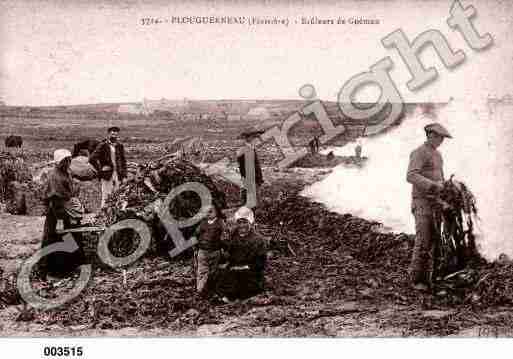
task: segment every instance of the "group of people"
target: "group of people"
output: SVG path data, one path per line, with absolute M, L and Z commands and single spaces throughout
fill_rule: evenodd
M 62 236 L 57 229 L 64 230 L 79 226 L 83 217 L 84 209 L 78 198 L 78 189 L 72 177 L 70 169 L 72 154 L 68 149 L 59 149 L 54 152 L 53 162 L 55 166 L 48 176 L 44 197 L 46 208 L 46 215 L 42 243 L 42 248 L 61 241 Z M 105 206 L 106 200 L 111 193 L 118 188 L 120 184 L 126 177 L 127 168 L 124 149 L 123 145 L 117 141 L 120 128 L 111 126 L 108 130 L 108 137 L 97 145 L 95 149 L 89 155 L 89 161 L 100 176 L 102 193 L 101 206 Z M 39 272 L 42 279 L 58 278 L 68 273 L 84 262 L 85 257 L 80 247 L 75 253 L 69 255 L 60 253 L 50 254 L 42 259 L 39 266 Z M 81 234 L 74 234 L 76 239 Z
M 247 207 L 241 207 L 234 216 L 233 221 L 227 221 L 221 209 L 211 206 L 207 216 L 199 225 L 194 236 L 199 241 L 194 256 L 197 293 L 203 297 L 213 299 L 219 298 L 229 300 L 252 295 L 262 290 L 268 242 L 255 228 L 255 220 L 253 211 Z M 73 154 L 64 148 L 54 152 L 55 167 L 49 175 L 45 195 L 45 203 L 47 208 L 42 245 L 43 248 L 62 240 L 62 231 L 58 231 L 59 223 L 63 231 L 80 225 L 83 214 L 83 208 L 77 198 L 78 194 L 70 170 Z M 89 162 L 96 170 L 101 182 L 101 206 L 104 207 L 109 196 L 127 177 L 127 164 L 124 147 L 118 140 L 120 129 L 116 127 L 109 127 L 107 138 L 88 149 Z M 67 275 L 84 261 L 85 257 L 79 242 L 79 249 L 71 255 L 54 254 L 45 257 L 40 261 L 39 270 L 42 279 L 55 280 Z M 244 132 L 241 137 L 245 139 L 245 144 L 237 155 L 241 176 L 246 179 L 246 162 L 247 150 L 251 151 L 257 188 L 263 183 L 262 171 L 256 151 L 251 141 L 257 134 L 253 132 Z M 243 206 L 246 202 L 247 190 L 243 188 L 241 193 Z
M 241 207 L 235 214 L 231 224 L 225 222 L 225 218 L 222 211 L 213 206 L 209 210 L 207 216 L 197 228 L 194 237 L 199 241 L 195 252 L 196 290 L 201 297 L 211 299 L 222 299 L 226 301 L 253 296 L 264 289 L 264 273 L 269 245 L 269 241 L 256 230 L 254 214 L 252 210 L 246 207 Z
M 211 207 L 208 215 L 198 227 L 195 236 L 199 242 L 195 253 L 196 289 L 201 296 L 215 297 L 222 293 L 235 297 L 243 293 L 250 294 L 263 289 L 263 272 L 265 267 L 267 246 L 266 241 L 255 229 L 254 214 L 249 208 L 243 207 L 236 213 L 231 226 L 226 223 L 223 212 L 219 208 Z M 438 148 L 446 138 L 452 138 L 448 131 L 437 122 L 425 127 L 427 141 L 411 153 L 407 174 L 407 181 L 412 184 L 412 213 L 415 219 L 416 235 L 409 272 L 415 289 L 422 291 L 428 290 L 432 286 L 434 259 L 437 247 L 437 230 L 440 225 L 440 215 L 438 195 L 444 188 L 443 160 Z M 80 224 L 81 214 L 81 205 L 76 200 L 76 191 L 69 171 L 72 155 L 69 150 L 57 150 L 54 154 L 55 168 L 49 177 L 45 198 L 47 209 L 42 247 L 47 246 L 60 240 L 57 231 L 58 220 L 62 220 L 64 229 Z M 98 144 L 89 157 L 89 161 L 97 170 L 101 179 L 102 197 L 102 207 L 108 197 L 127 176 L 127 164 L 123 145 L 118 141 L 119 127 L 109 127 L 107 138 Z M 263 181 L 262 171 L 256 151 L 252 141 L 258 133 L 242 133 L 246 145 L 236 154 L 241 175 L 246 181 L 248 174 L 246 161 L 248 150 L 254 157 L 254 176 L 257 192 Z M 219 280 L 222 276 L 246 276 L 246 279 Z M 42 263 L 43 273 L 47 274 L 56 269 Z M 242 187 L 242 204 L 247 202 L 248 190 Z M 79 265 L 83 255 L 79 253 L 74 263 Z M 60 271 L 63 266 L 54 262 Z M 222 283 L 233 283 L 223 288 Z M 242 284 L 248 288 L 240 288 Z

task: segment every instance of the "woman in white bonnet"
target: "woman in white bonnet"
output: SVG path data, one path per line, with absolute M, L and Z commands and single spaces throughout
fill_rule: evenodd
M 61 241 L 60 237 L 57 233 L 57 225 L 59 220 L 63 221 L 64 229 L 69 228 L 74 220 L 79 220 L 82 215 L 83 209 L 74 196 L 75 190 L 73 187 L 73 181 L 69 169 L 72 157 L 71 152 L 65 149 L 59 149 L 54 152 L 54 159 L 55 167 L 49 174 L 46 188 L 44 201 L 47 207 L 42 244 L 42 249 L 54 243 Z M 82 259 L 82 250 L 74 255 L 65 255 L 62 253 L 52 253 L 42 258 L 39 267 L 40 274 L 43 279 L 68 272 L 74 266 L 81 263 L 70 263 L 79 258 Z
M 264 275 L 267 259 L 267 252 L 269 248 L 269 240 L 256 231 L 255 226 L 255 217 L 253 211 L 246 207 L 242 207 L 234 214 L 235 228 L 231 232 L 224 246 L 227 255 L 229 275 L 225 276 L 225 282 L 220 284 L 220 292 L 227 297 L 228 300 L 246 298 L 258 294 L 264 290 Z

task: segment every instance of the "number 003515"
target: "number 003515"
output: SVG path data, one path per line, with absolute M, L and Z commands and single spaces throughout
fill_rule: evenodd
M 44 347 L 43 353 L 45 357 L 81 357 L 83 354 L 83 349 L 81 346 L 75 347 L 71 347 L 47 346 L 49 347 Z

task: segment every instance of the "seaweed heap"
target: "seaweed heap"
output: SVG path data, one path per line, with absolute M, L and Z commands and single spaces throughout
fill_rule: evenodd
M 0 155 L 0 202 L 5 204 L 7 212 L 13 214 L 26 214 L 27 210 L 26 197 L 25 199 L 26 193 L 35 193 L 36 197 L 40 197 L 41 192 L 38 186 L 32 183 L 32 177 L 30 169 L 26 163 L 23 155 L 16 155 L 6 152 L 2 152 Z
M 441 226 L 438 228 L 440 241 L 438 254 L 436 264 L 436 269 L 439 275 L 445 275 L 457 271 L 482 260 L 477 250 L 473 230 L 474 225 L 473 218 L 477 213 L 476 201 L 474 196 L 465 184 L 461 182 L 453 181 L 451 176 L 451 179 L 445 182 L 444 187 L 440 197 L 440 206 Z
M 12 305 L 16 305 L 20 303 L 20 296 L 17 289 L 16 282 L 16 276 L 12 274 L 8 275 L 4 274 L 2 269 L 0 267 L 0 309 Z
M 203 184 L 210 192 L 213 204 L 221 209 L 226 209 L 226 196 L 219 188 L 224 185 L 219 179 L 208 176 L 192 163 L 181 159 L 174 159 L 163 163 L 149 162 L 143 165 L 137 165 L 136 173 L 114 193 L 108 199 L 105 206 L 94 220 L 94 224 L 107 227 L 125 219 L 139 219 L 147 222 L 152 232 L 152 240 L 151 249 L 155 252 L 163 252 L 172 248 L 171 240 L 167 240 L 165 227 L 160 223 L 158 214 L 168 194 L 174 189 L 184 184 L 194 182 Z M 183 191 L 172 199 L 169 204 L 169 210 L 174 219 L 183 220 L 195 216 L 201 208 L 201 198 L 193 191 Z M 131 228 L 117 231 L 110 243 L 113 256 L 128 256 L 138 245 L 138 236 Z M 190 237 L 199 223 L 193 226 L 180 229 L 185 238 Z
M 478 279 L 473 286 L 471 292 L 467 294 L 467 300 L 473 304 L 484 307 L 501 306 L 513 306 L 513 263 L 509 262 L 510 263 L 494 263 L 487 265 L 484 269 L 480 271 Z
M 382 224 L 356 217 L 350 214 L 337 214 L 326 209 L 323 205 L 313 202 L 306 198 L 301 196 L 298 191 L 301 187 L 299 183 L 295 186 L 291 184 L 288 189 L 282 189 L 275 197 L 275 201 L 263 203 L 265 205 L 257 209 L 257 221 L 271 225 L 282 225 L 288 229 L 306 236 L 312 236 L 331 239 L 331 247 L 345 246 L 350 248 L 356 257 L 367 262 L 372 262 L 387 254 L 394 247 L 400 246 L 403 240 L 411 240 L 412 238 L 404 234 L 382 233 L 379 230 Z

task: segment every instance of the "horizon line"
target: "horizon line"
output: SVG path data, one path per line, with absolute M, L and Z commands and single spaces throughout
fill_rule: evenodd
M 233 99 L 188 99 L 186 98 L 181 100 L 177 99 L 172 99 L 163 98 L 159 99 L 146 99 L 150 101 L 159 101 L 163 100 L 170 101 L 182 101 L 184 100 L 192 102 L 234 102 L 241 101 L 239 102 L 260 101 L 283 101 L 306 102 L 318 100 L 318 99 L 311 100 L 307 99 L 296 99 L 276 98 L 272 99 L 268 98 L 255 98 L 251 99 L 247 98 Z M 145 101 L 112 102 L 82 103 L 67 104 L 61 105 L 15 105 L 7 104 L 4 100 L 0 108 L 5 107 L 39 108 L 49 108 L 68 107 L 91 106 L 120 105 L 141 104 Z M 440 101 L 428 101 L 410 102 L 404 101 L 403 104 L 419 104 L 424 103 L 445 104 L 451 101 L 449 100 L 444 101 L 438 100 Z M 359 104 L 374 104 L 379 102 L 368 102 L 360 101 L 352 103 Z M 321 100 L 319 101 L 329 103 L 339 103 L 335 100 Z

